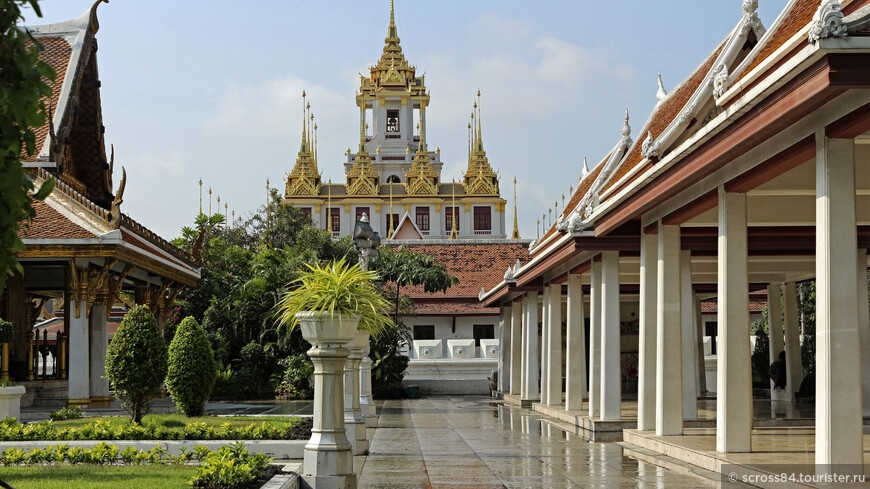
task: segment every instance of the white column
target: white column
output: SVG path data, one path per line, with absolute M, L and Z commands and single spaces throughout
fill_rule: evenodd
M 589 416 L 597 419 L 600 414 L 600 380 L 601 370 L 600 366 L 601 354 L 601 330 L 601 262 L 593 260 L 591 264 L 590 295 L 590 357 L 589 368 L 590 372 L 589 379 L 589 392 L 588 396 Z
M 638 430 L 655 430 L 656 416 L 656 368 L 657 356 L 656 351 L 657 287 L 658 235 L 643 233 L 641 239 L 640 265 L 639 345 L 638 400 Z
M 498 384 L 498 390 L 503 393 L 510 391 L 511 345 L 511 325 L 512 317 L 511 302 L 501 306 L 500 317 L 500 334 L 499 357 Z
M 795 282 L 786 282 L 783 286 L 784 332 L 784 348 L 786 352 L 786 372 L 787 382 L 785 393 L 789 400 L 794 400 L 794 392 L 798 392 L 803 375 L 801 355 L 799 323 L 800 319 L 796 286 Z
M 511 308 L 511 336 L 513 340 L 511 346 L 510 378 L 509 389 L 511 395 L 519 395 L 521 384 L 521 374 L 523 347 L 524 342 L 522 332 L 522 309 L 523 307 L 522 302 L 513 302 Z
M 524 299 L 526 312 L 526 327 L 528 349 L 525 366 L 525 381 L 524 392 L 521 394 L 523 399 L 539 399 L 538 343 L 538 306 L 537 304 L 538 292 L 529 292 Z
M 315 345 L 307 352 L 314 365 L 315 388 L 314 393 L 314 410 L 312 435 L 305 447 L 303 457 L 303 476 L 305 483 L 313 487 L 340 487 L 349 488 L 356 487 L 356 476 L 353 471 L 353 459 L 352 450 L 346 434 L 343 413 L 343 403 L 345 363 L 349 353 L 344 341 L 335 343 Z
M 108 342 L 107 319 L 107 305 L 102 303 L 95 303 L 92 307 L 89 322 L 89 394 L 92 405 L 108 405 L 111 401 L 109 382 L 105 371 Z
M 619 251 L 604 251 L 602 255 L 602 278 L 601 339 L 601 381 L 600 386 L 601 400 L 600 415 L 602 420 L 621 420 L 621 367 L 619 273 Z
M 749 328 L 747 214 L 745 193 L 727 193 L 720 187 L 719 194 L 718 281 L 718 323 L 719 343 L 717 359 L 717 452 L 749 452 L 751 448 L 751 433 L 753 417 Z
M 858 309 L 859 325 L 861 345 L 861 363 L 862 395 L 863 417 L 870 417 L 870 308 L 868 296 L 867 255 L 867 249 L 858 249 L 858 255 L 857 273 L 858 285 L 857 289 L 858 295 Z
M 71 301 L 67 310 L 71 311 L 69 322 L 69 344 L 68 401 L 70 405 L 80 405 L 89 403 L 90 391 L 90 368 L 89 349 L 90 345 L 89 336 L 89 322 L 87 314 L 87 306 L 85 301 Z M 78 307 L 78 315 L 76 316 L 76 307 Z
M 366 345 L 362 352 L 363 356 L 360 367 L 360 409 L 367 428 L 378 428 L 378 418 L 376 410 L 376 404 L 372 396 L 372 374 L 371 367 L 373 362 L 369 356 L 370 352 L 370 346 Z
M 862 438 L 861 351 L 857 297 L 857 231 L 855 199 L 855 166 L 854 141 L 850 139 L 828 139 L 823 130 L 816 133 L 816 383 L 816 409 L 815 464 L 861 464 L 863 460 Z
M 541 394 L 540 399 L 541 403 L 547 404 L 549 389 L 549 371 L 548 367 L 549 363 L 550 346 L 549 337 L 549 305 L 550 287 L 546 284 L 543 289 L 541 307 L 541 315 L 540 317 L 542 325 L 541 330 L 541 348 L 540 383 Z
M 528 300 L 526 294 L 521 297 L 521 339 L 522 337 L 521 351 L 520 389 L 518 393 L 521 400 L 528 390 L 527 386 L 528 376 L 527 377 L 529 358 L 529 340 L 528 311 Z
M 548 315 L 548 335 L 549 353 L 547 358 L 548 382 L 546 404 L 550 406 L 558 406 L 562 404 L 562 332 L 561 309 L 561 284 L 550 284 L 548 298 L 549 298 Z
M 769 363 L 771 364 L 778 360 L 779 353 L 784 351 L 784 342 L 781 304 L 780 283 L 771 283 L 767 285 L 768 309 L 769 349 Z M 786 397 L 787 391 L 783 390 L 776 390 L 774 381 L 770 379 L 771 400 L 786 401 L 792 401 L 794 396 Z M 768 372 L 762 372 L 762 376 L 768 376 Z
M 348 438 L 354 455 L 364 455 L 368 450 L 368 444 L 365 421 L 362 416 L 360 405 L 360 387 L 359 383 L 360 375 L 360 365 L 362 358 L 362 350 L 369 342 L 369 333 L 357 332 L 355 339 L 348 345 L 349 355 L 345 365 L 344 390 L 344 421 Z
M 680 257 L 680 230 L 678 225 L 663 225 L 659 222 L 657 275 L 656 366 L 656 434 L 660 436 L 669 435 L 681 435 L 683 427 L 682 382 L 681 290 Z
M 571 411 L 581 410 L 582 401 L 586 394 L 586 362 L 585 339 L 585 324 L 584 301 L 582 285 L 582 274 L 568 274 L 567 315 L 566 384 L 566 394 L 565 409 Z
M 696 334 L 693 287 L 692 286 L 691 251 L 684 250 L 680 252 L 680 295 L 682 370 L 682 411 L 684 420 L 697 420 L 697 399 L 698 395 L 696 379 L 697 367 L 696 354 L 697 350 L 695 338 Z
M 704 337 L 704 328 L 701 303 L 695 294 L 693 305 L 695 312 L 695 318 L 697 331 L 696 340 L 698 352 L 697 356 L 698 362 L 698 387 L 698 393 L 704 393 L 708 392 L 706 380 L 706 365 L 703 341 Z

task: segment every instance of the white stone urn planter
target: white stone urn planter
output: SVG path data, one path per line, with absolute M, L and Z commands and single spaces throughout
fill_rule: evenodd
M 20 411 L 21 399 L 26 391 L 25 387 L 16 385 L 17 386 L 5 387 L 0 387 L 0 420 L 4 419 L 7 417 L 16 418 L 16 419 L 20 418 Z
M 352 450 L 346 434 L 344 420 L 344 385 L 345 365 L 350 352 L 345 346 L 356 338 L 359 316 L 333 316 L 329 313 L 303 312 L 297 314 L 303 337 L 313 345 L 308 354 L 314 365 L 314 411 L 312 435 L 305 447 L 302 475 L 303 487 L 341 489 L 354 489 L 358 485 L 353 469 L 353 459 Z

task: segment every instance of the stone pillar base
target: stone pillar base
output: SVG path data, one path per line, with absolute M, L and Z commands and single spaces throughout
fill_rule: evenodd
M 322 444 L 317 451 L 305 448 L 303 466 L 302 487 L 309 487 L 315 489 L 355 489 L 357 485 L 357 478 L 353 471 L 353 460 L 350 449 L 339 447 L 337 451 L 327 451 Z M 312 475 L 319 474 L 335 474 L 337 475 Z
M 111 396 L 95 396 L 90 398 L 90 402 L 89 403 L 90 407 L 103 407 L 110 406 L 114 398 Z
M 304 489 L 356 489 L 357 485 L 357 479 L 355 474 L 349 474 L 351 475 L 335 476 L 303 476 L 300 478 L 301 482 L 301 487 Z
M 70 408 L 78 406 L 81 407 L 88 407 L 91 401 L 89 397 L 84 399 L 67 399 L 67 407 Z
M 354 440 L 350 442 L 353 448 L 353 455 L 363 455 L 367 454 L 369 446 L 368 440 L 366 434 L 366 425 L 364 420 L 351 420 L 345 419 L 345 428 L 349 438 Z

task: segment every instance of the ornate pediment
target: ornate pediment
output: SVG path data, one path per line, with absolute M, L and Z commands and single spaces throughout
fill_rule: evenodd
M 374 196 L 378 194 L 378 191 L 380 179 L 379 175 L 371 163 L 371 158 L 367 152 L 361 152 L 356 155 L 356 160 L 354 164 L 347 174 L 348 185 L 347 190 L 347 195 L 358 196 Z

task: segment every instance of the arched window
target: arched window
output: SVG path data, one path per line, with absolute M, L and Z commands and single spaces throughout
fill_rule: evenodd
M 388 183 L 401 183 L 400 178 L 396 175 L 392 175 L 388 177 L 387 182 Z

